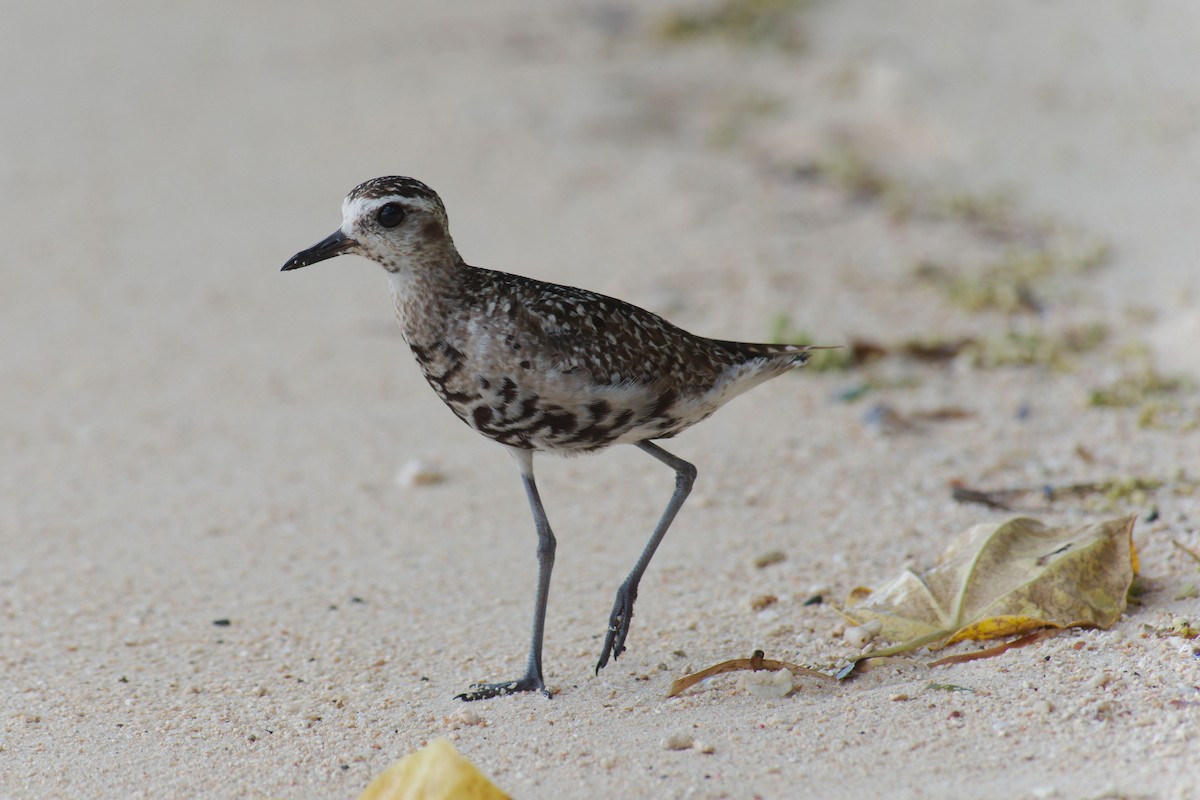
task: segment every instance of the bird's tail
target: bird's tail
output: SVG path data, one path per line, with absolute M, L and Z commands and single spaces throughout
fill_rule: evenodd
M 791 344 L 767 344 L 725 341 L 717 341 L 718 344 L 748 359 L 759 358 L 777 359 L 791 366 L 800 366 L 808 361 L 813 351 L 832 349 L 839 349 L 840 346 L 826 346 Z

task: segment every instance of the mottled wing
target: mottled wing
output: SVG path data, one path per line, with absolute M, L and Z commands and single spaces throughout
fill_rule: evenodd
M 543 283 L 515 276 L 506 276 L 512 279 L 514 291 L 520 296 L 522 311 L 528 329 L 539 331 L 541 351 L 554 361 L 553 366 L 563 370 L 586 373 L 597 385 L 658 387 L 670 385 L 681 389 L 707 386 L 724 369 L 740 357 L 735 351 L 713 346 L 711 341 L 691 334 L 653 313 L 615 298 L 573 287 Z
M 468 314 L 475 332 L 463 346 L 467 351 L 492 353 L 473 361 L 473 377 L 483 388 L 478 404 L 457 412 L 478 431 L 507 444 L 559 451 L 581 451 L 616 443 L 670 437 L 711 414 L 720 405 L 754 385 L 803 362 L 805 348 L 716 341 L 695 336 L 648 311 L 602 294 L 488 270 L 475 270 L 473 284 L 463 296 L 486 299 Z

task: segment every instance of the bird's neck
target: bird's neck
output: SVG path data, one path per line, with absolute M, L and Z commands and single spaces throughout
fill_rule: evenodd
M 433 261 L 426 259 L 419 264 L 403 264 L 400 269 L 387 273 L 398 323 L 406 340 L 411 344 L 420 342 L 430 333 L 444 327 L 444 320 L 449 317 L 457 306 L 463 275 L 472 268 L 466 265 L 456 251 L 443 260 Z

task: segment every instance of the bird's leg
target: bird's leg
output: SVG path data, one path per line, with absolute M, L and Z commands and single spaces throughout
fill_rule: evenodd
M 601 654 L 596 667 L 596 672 L 607 665 L 610 657 L 615 659 L 625 650 L 624 643 L 628 634 L 639 582 L 656 550 L 689 494 L 697 474 L 696 468 L 690 463 L 675 456 L 649 441 L 641 441 L 636 446 L 676 471 L 676 487 L 653 533 L 631 571 L 617 592 Z
M 550 526 L 533 477 L 532 450 L 510 448 L 510 452 L 518 463 L 533 516 L 538 537 L 537 555 L 538 563 L 538 579 L 531 639 L 525 675 L 518 680 L 488 684 L 474 684 L 467 692 L 457 695 L 456 699 L 471 701 L 529 691 L 539 691 L 546 696 L 551 696 L 545 687 L 542 670 L 542 651 L 545 620 L 551 574 L 555 558 L 556 540 Z

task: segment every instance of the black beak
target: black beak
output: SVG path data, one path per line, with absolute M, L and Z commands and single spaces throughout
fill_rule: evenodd
M 282 267 L 282 271 L 287 271 L 311 265 L 337 256 L 356 246 L 357 242 L 349 238 L 340 229 L 317 244 L 296 254 Z

